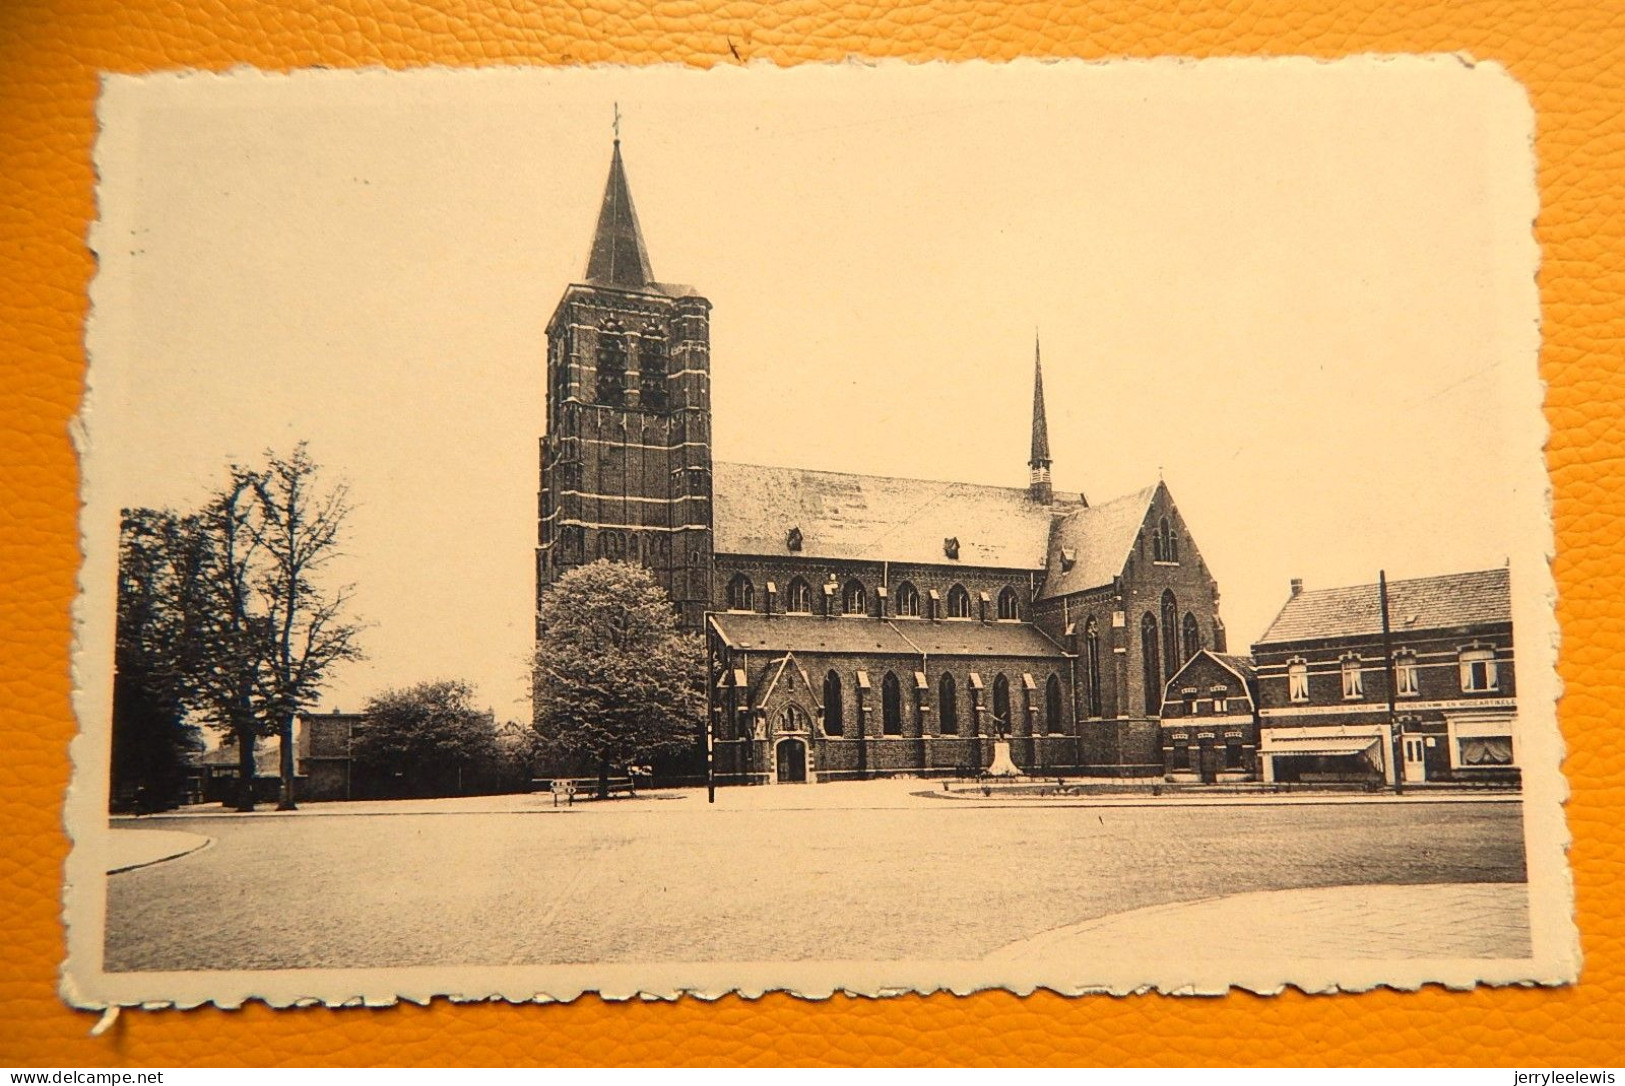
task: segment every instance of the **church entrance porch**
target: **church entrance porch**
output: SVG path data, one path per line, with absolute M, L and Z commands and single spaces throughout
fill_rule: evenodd
M 807 779 L 807 745 L 802 739 L 788 738 L 780 740 L 776 746 L 775 757 L 775 783 L 805 783 Z

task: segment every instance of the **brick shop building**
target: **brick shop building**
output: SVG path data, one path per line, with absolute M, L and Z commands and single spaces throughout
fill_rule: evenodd
M 1250 781 L 1256 778 L 1258 736 L 1257 675 L 1252 659 L 1203 649 L 1193 656 L 1165 686 L 1161 716 L 1161 747 L 1164 777 L 1171 782 L 1209 783 Z
M 1226 648 L 1215 583 L 1164 483 L 1099 505 L 1053 488 L 1041 369 L 1035 352 L 1029 486 L 999 487 L 714 462 L 711 453 L 709 303 L 696 289 L 656 281 L 633 206 L 617 140 L 585 277 L 566 288 L 547 329 L 547 433 L 541 440 L 536 602 L 568 570 L 598 559 L 641 563 L 670 595 L 684 626 L 707 637 L 719 780 L 774 783 L 979 769 L 991 764 L 994 740 L 1007 738 L 1014 763 L 1027 772 L 1163 773 L 1159 720 L 1165 683 L 1199 651 Z
M 1518 780 L 1514 651 L 1508 571 L 1504 568 L 1389 582 L 1387 588 L 1392 665 L 1384 645 L 1381 593 L 1377 584 L 1307 591 L 1295 580 L 1290 598 L 1252 652 L 1259 678 L 1260 770 L 1265 781 L 1420 783 L 1439 781 L 1514 782 Z M 1390 674 L 1393 682 L 1392 716 L 1389 707 Z

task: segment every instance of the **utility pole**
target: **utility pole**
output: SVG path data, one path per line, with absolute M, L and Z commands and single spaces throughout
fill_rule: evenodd
M 706 688 L 705 741 L 706 770 L 708 803 L 714 804 L 715 800 L 714 714 L 715 704 L 714 700 L 715 646 L 709 635 L 711 616 L 709 612 L 705 615 L 707 635 L 707 663 L 705 683 Z
M 1395 668 L 1392 648 L 1389 606 L 1385 571 L 1379 571 L 1379 591 L 1382 637 L 1385 665 L 1385 683 L 1387 699 L 1387 717 L 1390 730 L 1389 756 L 1393 768 L 1396 795 L 1404 795 L 1404 766 L 1401 747 L 1403 740 L 1396 723 L 1395 678 Z

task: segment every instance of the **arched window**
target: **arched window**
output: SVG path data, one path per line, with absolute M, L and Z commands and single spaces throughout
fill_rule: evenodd
M 958 734 L 957 690 L 955 681 L 951 673 L 943 673 L 939 685 L 938 707 L 941 733 L 947 735 Z
M 1007 737 L 1011 732 L 1010 694 L 1008 681 L 1002 673 L 995 677 L 993 696 L 993 722 L 994 734 Z
M 812 599 L 810 587 L 807 582 L 798 576 L 793 579 L 788 586 L 787 601 L 787 611 L 794 613 L 810 613 L 812 609 Z
M 1155 530 L 1154 547 L 1154 560 L 1175 563 L 1179 562 L 1177 537 L 1167 517 L 1161 517 Z
M 865 588 L 860 581 L 854 580 L 847 582 L 843 592 L 843 613 L 850 615 L 862 615 L 867 613 Z
M 1156 562 L 1164 561 L 1164 539 L 1160 525 L 1153 532 L 1153 560 Z
M 823 728 L 826 735 L 838 737 L 844 734 L 842 694 L 842 685 L 838 673 L 831 669 L 825 677 L 823 689 L 824 708 L 823 713 Z
M 751 580 L 741 573 L 734 576 L 730 581 L 727 588 L 727 606 L 730 611 L 749 611 L 754 609 L 754 586 Z
M 612 323 L 599 333 L 596 356 L 597 379 L 596 398 L 600 404 L 619 405 L 623 402 L 627 359 L 626 344 L 618 326 Z
M 1141 630 L 1141 645 L 1145 711 L 1155 716 L 1160 713 L 1163 682 L 1159 657 L 1159 638 L 1156 618 L 1148 612 L 1142 617 Z
M 1019 598 L 1017 592 L 1012 587 L 1006 587 L 1000 593 L 998 599 L 998 619 L 1003 620 L 1016 620 L 1019 616 Z
M 1089 617 L 1085 629 L 1085 647 L 1087 671 L 1089 716 L 1097 718 L 1102 716 L 1101 664 L 1100 641 L 1098 627 L 1094 617 Z
M 1161 617 L 1163 640 L 1163 652 L 1166 677 L 1171 679 L 1178 670 L 1182 662 L 1179 653 L 1179 620 L 1176 600 L 1171 590 L 1164 590 L 1161 601 Z
M 609 549 L 610 545 L 609 540 L 611 533 L 604 531 L 599 531 L 597 538 L 597 554 L 600 559 L 607 559 L 609 556 Z
M 961 585 L 956 584 L 949 591 L 947 599 L 947 614 L 949 618 L 970 618 L 971 604 L 969 592 Z
M 905 581 L 896 586 L 895 599 L 896 614 L 900 617 L 920 617 L 920 597 L 918 591 L 910 582 Z
M 1182 641 L 1183 657 L 1188 660 L 1196 655 L 1202 649 L 1199 625 L 1193 613 L 1187 612 L 1182 622 Z
M 1045 692 L 1045 728 L 1048 733 L 1054 734 L 1062 731 L 1062 695 L 1060 682 L 1055 675 L 1051 675 L 1047 680 Z
M 888 672 L 883 679 L 883 735 L 902 735 L 901 685 L 894 673 Z
M 644 408 L 657 411 L 664 410 L 667 405 L 667 367 L 665 342 L 658 338 L 644 338 L 640 345 L 640 405 Z

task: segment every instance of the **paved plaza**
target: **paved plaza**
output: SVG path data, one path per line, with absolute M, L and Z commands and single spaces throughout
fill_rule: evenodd
M 1239 954 L 1289 928 L 1338 931 L 1337 956 L 1521 956 L 1529 953 L 1520 805 L 1515 798 L 1269 797 L 1242 802 L 1216 797 L 1011 800 L 945 797 L 924 781 L 723 789 L 713 807 L 695 790 L 556 808 L 547 794 L 392 803 L 312 804 L 297 812 L 240 815 L 215 808 L 114 822 L 115 854 L 135 836 L 158 833 L 208 838 L 209 847 L 110 876 L 105 966 L 110 970 L 235 969 L 669 961 L 1014 958 L 1135 946 L 1177 932 L 1218 932 L 1220 949 Z M 1430 941 L 1420 933 L 1465 925 L 1476 934 Z

